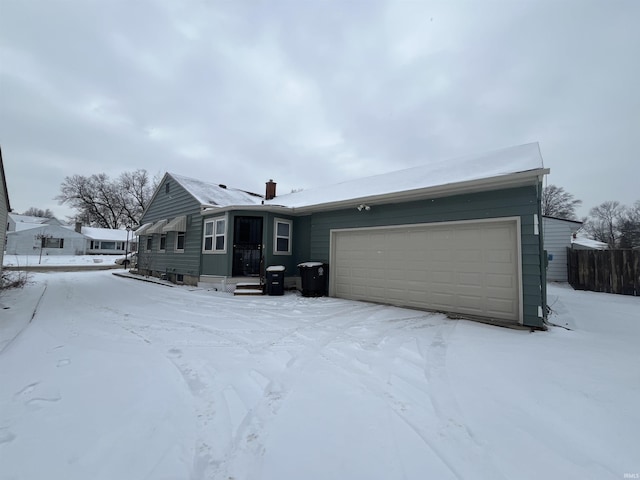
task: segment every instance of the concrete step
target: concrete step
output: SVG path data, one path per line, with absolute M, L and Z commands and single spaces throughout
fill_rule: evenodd
M 258 282 L 241 282 L 234 285 L 236 286 L 236 290 L 253 290 L 262 289 L 262 285 Z
M 234 295 L 239 296 L 262 296 L 264 293 L 262 289 L 239 288 L 238 288 L 236 288 L 235 292 L 234 290 Z

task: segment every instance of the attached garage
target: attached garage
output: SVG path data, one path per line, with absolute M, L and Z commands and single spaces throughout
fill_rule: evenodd
M 522 324 L 522 301 L 520 227 L 520 217 L 410 225 L 331 230 L 331 295 L 347 299 L 360 300 L 446 312 Z

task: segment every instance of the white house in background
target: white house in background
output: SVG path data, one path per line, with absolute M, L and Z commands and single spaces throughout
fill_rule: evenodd
M 39 255 L 42 247 L 42 255 L 123 254 L 127 251 L 136 251 L 136 245 L 133 241 L 133 233 L 123 230 L 86 227 L 77 222 L 75 226 L 61 225 L 58 220 L 9 214 L 11 231 L 7 233 L 6 253 L 10 255 Z
M 543 230 L 544 248 L 547 253 L 548 264 L 547 271 L 547 281 L 567 282 L 567 249 L 571 247 L 571 243 L 573 236 L 582 226 L 582 222 L 546 216 L 543 216 Z
M 608 250 L 610 246 L 606 243 L 583 237 L 578 235 L 574 238 L 572 238 L 571 244 L 571 248 L 575 250 Z
M 62 225 L 36 224 L 30 224 L 32 228 L 26 228 L 28 224 L 24 223 L 18 230 L 7 233 L 6 255 L 39 255 L 42 248 L 42 255 L 73 255 L 84 254 L 86 250 L 86 237 L 70 228 Z
M 86 254 L 123 254 L 126 252 L 137 251 L 137 245 L 136 240 L 132 231 L 127 232 L 126 230 L 98 228 L 82 226 L 76 223 L 75 231 L 84 235 L 87 240 Z

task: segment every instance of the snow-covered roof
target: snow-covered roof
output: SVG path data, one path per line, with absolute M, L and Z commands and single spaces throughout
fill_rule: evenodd
M 579 236 L 571 239 L 571 244 L 597 250 L 607 250 L 609 247 L 607 243 L 602 242 L 587 238 Z
M 39 227 L 43 225 L 61 225 L 60 221 L 54 218 L 49 218 L 33 216 L 22 215 L 13 213 L 9 213 L 8 216 L 15 224 L 14 231 L 20 231 L 27 230 Z
M 16 222 L 14 231 L 21 231 L 28 230 L 41 227 L 48 224 L 42 223 L 36 223 Z
M 43 217 L 30 216 L 24 215 L 19 214 L 9 213 L 9 217 L 16 223 L 41 224 L 46 223 L 51 219 Z
M 127 230 L 99 228 L 95 227 L 81 226 L 81 233 L 90 239 L 95 240 L 122 241 L 127 241 Z M 75 226 L 65 226 L 65 228 L 75 231 Z M 129 231 L 129 238 L 131 241 L 133 234 Z
M 206 182 L 200 180 L 169 173 L 170 176 L 176 181 L 198 201 L 201 205 L 210 206 L 249 205 L 261 204 L 262 196 L 234 188 L 225 187 L 225 185 Z
M 517 173 L 544 169 L 538 142 L 503 149 L 479 155 L 469 156 L 451 160 L 437 161 L 421 166 L 345 182 L 326 187 L 312 189 L 279 196 L 263 203 L 270 205 L 298 208 L 364 198 L 438 187 L 510 175 Z

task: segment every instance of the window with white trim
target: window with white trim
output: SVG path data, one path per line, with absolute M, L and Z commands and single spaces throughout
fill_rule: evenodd
M 43 236 L 41 239 L 41 247 L 44 248 L 64 248 L 64 238 L 57 238 L 47 237 Z
M 223 217 L 205 221 L 204 226 L 203 252 L 222 253 L 226 253 L 226 226 L 227 222 L 225 217 Z
M 166 239 L 167 235 L 163 233 L 163 234 L 160 235 L 159 252 L 165 252 L 166 250 Z
M 283 219 L 276 218 L 274 221 L 274 255 L 291 255 L 291 243 L 292 225 L 292 221 Z
M 185 232 L 175 232 L 176 237 L 175 238 L 175 242 L 174 251 L 179 252 L 184 252 L 185 244 Z
M 152 249 L 153 237 L 152 235 L 148 235 L 146 241 L 146 251 L 150 252 Z

